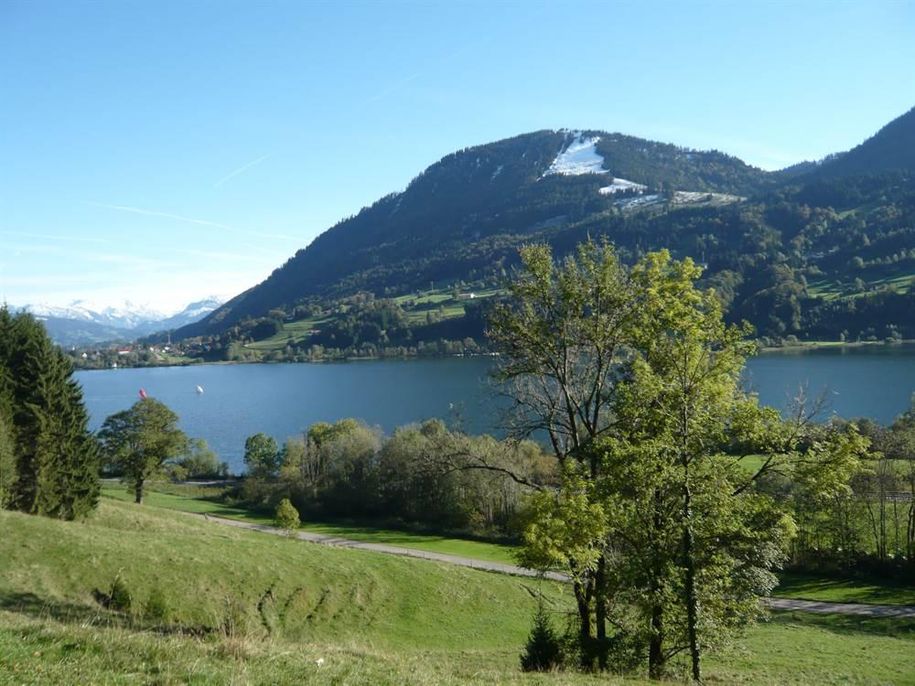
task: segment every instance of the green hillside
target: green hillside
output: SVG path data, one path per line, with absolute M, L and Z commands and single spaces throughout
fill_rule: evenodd
M 525 675 L 517 670 L 517 655 L 526 635 L 537 593 L 543 591 L 549 608 L 559 614 L 571 602 L 564 588 L 419 560 L 312 545 L 282 538 L 230 529 L 180 513 L 106 500 L 88 521 L 68 523 L 10 512 L 0 513 L 0 683 L 35 684 L 89 683 L 134 684 L 290 684 L 297 683 L 396 684 L 515 683 L 559 684 L 640 683 L 577 674 Z M 913 683 L 910 656 L 915 647 L 912 622 L 784 615 L 751 630 L 733 649 L 710 660 L 709 680 L 722 683 Z M 130 611 L 104 609 L 95 598 L 109 590 L 118 577 L 133 596 Z
M 535 604 L 527 588 L 531 582 L 417 561 L 311 545 L 225 529 L 181 514 L 104 500 L 97 513 L 87 523 L 62 523 L 3 511 L 2 569 L 4 606 L 15 606 L 18 598 L 31 598 L 29 602 L 94 610 L 93 590 L 106 591 L 119 574 L 139 603 L 146 602 L 155 589 L 166 594 L 175 622 L 187 626 L 216 630 L 226 618 L 227 603 L 235 621 L 254 632 L 262 620 L 256 604 L 270 588 L 278 606 L 289 606 L 284 621 L 278 622 L 275 633 L 287 639 L 333 641 L 358 637 L 369 644 L 391 648 L 421 646 L 430 649 L 459 645 L 467 649 L 483 649 L 509 640 L 519 646 Z

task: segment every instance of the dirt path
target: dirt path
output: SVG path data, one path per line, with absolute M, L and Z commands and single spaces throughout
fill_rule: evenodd
M 357 541 L 328 535 L 302 531 L 293 533 L 294 538 L 312 543 L 436 561 L 481 570 L 526 577 L 538 577 L 539 572 L 513 565 L 384 544 Z M 823 602 L 781 598 L 769 598 L 764 601 L 772 610 L 799 611 L 826 614 L 839 614 L 878 618 L 915 618 L 915 606 Z M 276 527 L 206 515 L 202 515 L 209 521 L 238 528 L 276 535 L 287 536 L 286 532 Z M 568 576 L 559 572 L 548 572 L 544 578 L 567 583 Z
M 384 544 L 359 541 L 304 531 L 298 531 L 291 535 L 297 539 L 313 543 L 337 547 L 341 547 L 430 560 L 487 571 L 527 577 L 538 577 L 539 572 L 505 563 L 494 562 L 441 553 Z M 204 515 L 210 521 L 239 528 L 277 535 L 288 536 L 287 532 L 272 526 L 265 525 Z M 545 573 L 545 578 L 564 582 L 569 580 L 566 575 L 556 572 Z

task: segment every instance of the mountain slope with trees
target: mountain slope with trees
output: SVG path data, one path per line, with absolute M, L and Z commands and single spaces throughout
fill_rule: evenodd
M 836 178 L 844 176 L 892 171 L 911 170 L 915 169 L 915 107 L 906 113 L 895 119 L 882 128 L 873 136 L 848 152 L 833 156 L 825 161 L 816 171 L 815 175 L 826 178 Z
M 910 316 L 914 305 L 915 256 L 912 252 L 915 202 L 911 181 L 915 172 L 915 110 L 896 120 L 854 150 L 817 164 L 803 164 L 778 172 L 764 172 L 718 151 L 703 152 L 602 131 L 540 131 L 452 153 L 422 172 L 403 192 L 390 194 L 323 233 L 262 283 L 233 298 L 202 321 L 179 330 L 178 337 L 221 337 L 220 350 L 228 350 L 228 343 L 281 335 L 289 323 L 311 318 L 320 322 L 287 337 L 300 350 L 329 343 L 323 334 L 355 295 L 393 302 L 421 291 L 454 289 L 456 298 L 464 291 L 501 288 L 524 243 L 545 242 L 561 255 L 585 238 L 605 237 L 616 245 L 622 259 L 630 264 L 650 250 L 668 248 L 676 258 L 691 256 L 703 267 L 705 284 L 716 287 L 732 320 L 745 318 L 766 338 L 882 339 L 915 336 Z M 397 343 L 409 345 L 437 339 L 415 327 Z M 478 338 L 478 326 L 452 326 L 450 339 Z

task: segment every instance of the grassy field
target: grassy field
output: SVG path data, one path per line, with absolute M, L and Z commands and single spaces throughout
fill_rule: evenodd
M 571 674 L 525 675 L 517 670 L 517 657 L 540 591 L 557 616 L 572 605 L 566 588 L 419 560 L 304 544 L 298 541 L 220 527 L 179 513 L 107 499 L 87 522 L 69 523 L 0 511 L 0 679 L 0 683 L 199 684 L 402 684 L 513 683 L 538 684 L 645 683 L 639 680 Z M 754 627 L 730 649 L 707 659 L 708 682 L 733 684 L 914 684 L 915 622 L 778 615 L 771 622 Z M 108 589 L 118 576 L 134 597 L 129 611 L 103 609 L 94 597 Z M 155 593 L 164 598 L 165 618 L 152 618 L 148 607 Z
M 0 546 L 0 608 L 54 617 L 94 615 L 98 608 L 93 594 L 107 591 L 117 576 L 126 583 L 139 609 L 155 594 L 164 594 L 173 621 L 205 632 L 232 623 L 242 632 L 259 632 L 263 619 L 256 606 L 266 597 L 270 597 L 269 621 L 275 624 L 273 634 L 284 639 L 338 641 L 357 635 L 367 644 L 388 648 L 408 647 L 484 649 L 509 637 L 514 643 L 523 639 L 535 601 L 537 582 L 401 557 L 306 544 L 292 540 L 222 527 L 178 513 L 106 499 L 88 522 L 67 523 L 8 512 L 0 514 L 3 536 Z M 545 582 L 541 587 L 555 607 L 566 607 L 566 589 Z
M 361 523 L 306 522 L 301 525 L 303 530 L 359 541 L 372 542 L 461 556 L 481 560 L 515 564 L 514 548 L 510 545 L 368 526 Z M 784 573 L 774 594 L 779 597 L 810 600 L 878 604 L 915 604 L 915 585 L 891 584 L 884 581 L 850 578 L 826 578 L 818 576 Z M 208 488 L 197 488 L 180 485 L 164 484 L 153 486 L 170 492 L 149 489 L 146 498 L 146 506 L 185 512 L 211 515 L 261 524 L 273 525 L 273 518 L 263 513 L 223 504 L 214 499 L 222 492 L 222 487 Z M 133 495 L 120 486 L 108 485 L 103 488 L 103 497 L 125 502 L 133 502 Z M 757 470 L 762 458 L 752 455 L 739 463 L 749 470 Z
M 480 541 L 367 526 L 363 524 L 307 522 L 302 523 L 302 530 L 360 541 L 379 543 L 498 562 L 514 564 L 513 550 L 511 546 Z M 176 493 L 164 493 L 151 489 L 146 497 L 146 505 L 166 509 L 210 515 L 269 525 L 273 523 L 273 518 L 265 514 L 226 505 L 209 498 L 193 497 Z M 121 486 L 108 486 L 103 489 L 103 496 L 126 502 L 132 502 L 134 497 Z
M 308 337 L 310 330 L 317 328 L 322 324 L 328 321 L 328 318 L 309 318 L 292 322 L 283 323 L 281 330 L 273 336 L 260 341 L 255 341 L 246 345 L 247 348 L 263 352 L 284 349 L 291 337 L 293 344 L 298 344 Z
M 872 268 L 862 273 L 861 278 L 869 289 L 888 288 L 899 293 L 909 293 L 915 285 L 915 274 L 911 273 L 910 266 L 902 264 L 895 267 Z M 827 301 L 834 300 L 845 297 L 860 297 L 861 293 L 855 294 L 849 294 L 850 285 L 829 279 L 811 281 L 808 285 L 808 291 L 811 296 L 822 298 Z
M 439 313 L 443 319 L 447 319 L 464 316 L 466 300 L 462 299 L 454 300 L 452 289 L 441 289 L 400 296 L 393 300 L 403 308 L 411 325 L 424 325 L 428 312 Z M 312 318 L 283 323 L 281 330 L 274 336 L 247 344 L 246 348 L 263 353 L 284 349 L 289 342 L 299 345 L 308 338 L 309 330 L 318 329 L 330 320 L 328 316 L 321 318 Z M 491 297 L 501 292 L 498 288 L 473 291 L 476 299 Z

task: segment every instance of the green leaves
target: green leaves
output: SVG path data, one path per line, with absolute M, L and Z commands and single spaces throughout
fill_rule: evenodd
M 867 457 L 870 444 L 870 440 L 861 435 L 854 424 L 848 424 L 841 427 L 823 430 L 797 458 L 794 467 L 793 478 L 803 496 L 819 501 L 851 493 L 850 481 L 854 475 L 863 470 L 863 459 Z
M 98 434 L 104 452 L 109 461 L 119 466 L 136 490 L 137 503 L 142 501 L 143 485 L 145 481 L 161 472 L 166 461 L 180 456 L 185 452 L 188 444 L 187 436 L 178 427 L 178 416 L 160 401 L 148 397 L 138 401 L 129 409 L 115 414 L 107 418 Z
M 580 580 L 595 569 L 599 557 L 603 552 L 603 543 L 609 530 L 609 522 L 603 506 L 595 496 L 595 484 L 581 477 L 570 473 L 563 476 L 562 485 L 558 491 L 541 491 L 533 496 L 526 514 L 526 524 L 522 535 L 523 545 L 518 556 L 519 564 L 526 567 L 543 571 L 559 568 L 568 569 L 573 578 Z

